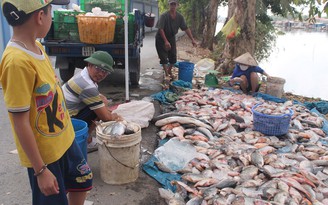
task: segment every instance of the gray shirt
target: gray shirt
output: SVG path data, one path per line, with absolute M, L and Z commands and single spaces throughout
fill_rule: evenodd
M 167 11 L 161 15 L 157 23 L 156 28 L 161 29 L 163 29 L 167 39 L 170 39 L 174 37 L 178 32 L 179 28 L 184 31 L 188 28 L 185 21 L 184 17 L 179 13 L 177 11 L 176 16 L 175 20 L 171 18 L 169 11 Z M 155 37 L 161 37 L 159 31 L 159 29 Z
M 92 81 L 87 70 L 86 66 L 81 72 L 77 74 L 66 83 L 62 87 L 63 92 L 66 99 L 66 104 L 68 109 L 71 116 L 75 116 L 83 109 L 88 106 L 90 110 L 94 110 L 105 106 L 101 99 L 100 94 L 98 90 L 98 85 Z

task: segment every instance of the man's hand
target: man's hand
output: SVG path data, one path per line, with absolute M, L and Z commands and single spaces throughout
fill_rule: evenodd
M 233 78 L 234 83 L 237 83 L 235 82 L 240 83 L 242 82 L 242 79 L 239 77 L 234 77 L 236 78 Z
M 112 122 L 113 121 L 120 121 L 124 120 L 121 116 L 115 113 L 111 113 Z
M 108 100 L 104 95 L 100 94 L 99 95 L 101 99 L 105 105 L 106 106 L 110 105 L 109 104 L 109 101 Z
M 193 38 L 192 43 L 194 47 L 196 47 L 199 45 L 197 43 Z
M 166 40 L 165 45 L 165 49 L 168 50 L 166 51 L 171 50 L 171 45 L 168 40 L 167 42 Z

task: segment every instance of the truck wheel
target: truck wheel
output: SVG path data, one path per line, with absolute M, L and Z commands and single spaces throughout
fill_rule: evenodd
M 64 83 L 68 81 L 71 77 L 73 77 L 75 69 L 76 68 L 70 65 L 68 69 L 61 69 L 59 70 L 60 76 L 63 82 Z
M 140 73 L 140 56 L 139 58 L 133 59 L 129 59 L 129 65 L 130 71 L 129 75 L 130 77 L 130 81 L 131 85 L 139 85 Z

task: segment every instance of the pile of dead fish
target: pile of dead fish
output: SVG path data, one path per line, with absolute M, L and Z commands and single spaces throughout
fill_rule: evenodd
M 170 204 L 204 205 L 209 204 L 221 205 L 258 204 L 271 204 L 275 205 L 292 204 L 328 204 L 328 141 L 322 127 L 324 122 L 323 118 L 311 112 L 301 105 L 288 101 L 282 104 L 269 102 L 242 94 L 233 93 L 227 90 L 216 89 L 212 90 L 201 89 L 188 91 L 174 104 L 178 111 L 161 115 L 155 118 L 155 125 L 161 129 L 158 133 L 160 138 L 172 137 L 188 142 L 194 146 L 198 153 L 197 157 L 190 161 L 186 167 L 175 172 L 182 174 L 182 181 L 172 181 L 171 183 L 177 187 L 177 191 L 173 193 L 169 190 L 159 189 L 160 195 Z M 284 113 L 289 109 L 293 110 L 294 114 L 291 119 L 289 133 L 283 136 L 266 136 L 259 132 L 253 130 L 253 121 L 251 108 L 261 102 L 261 113 Z M 157 161 L 158 168 L 167 172 L 172 172 L 168 167 L 163 168 Z
M 135 124 L 133 123 L 129 123 L 125 121 L 114 121 L 112 122 L 97 122 L 97 129 L 96 127 L 97 132 L 103 135 L 114 138 L 118 138 L 124 135 L 129 135 L 135 133 L 139 131 L 139 127 Z
M 282 105 L 283 106 L 277 106 L 277 103 L 270 101 L 262 105 L 263 104 L 258 104 L 258 105 L 254 107 L 254 110 L 260 113 L 267 115 L 276 116 L 280 116 L 284 114 L 289 114 L 290 112 L 289 107 L 290 102 Z

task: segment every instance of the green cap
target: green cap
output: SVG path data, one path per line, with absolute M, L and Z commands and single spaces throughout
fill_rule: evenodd
M 23 12 L 26 14 L 28 14 L 39 9 L 44 7 L 49 4 L 64 5 L 66 5 L 70 3 L 70 0 L 31 0 L 27 1 L 23 0 L 3 0 L 2 3 L 2 8 L 5 3 L 9 3 L 16 7 L 17 11 L 13 11 L 10 12 L 15 12 L 15 14 L 11 13 L 11 15 L 14 15 L 13 18 L 18 18 L 20 17 L 18 13 L 16 12 L 18 11 Z
M 107 71 L 112 72 L 114 72 L 113 65 L 113 61 L 114 63 L 112 56 L 108 53 L 104 51 L 96 51 L 89 57 L 83 60 L 85 61 L 92 64 L 102 68 Z

